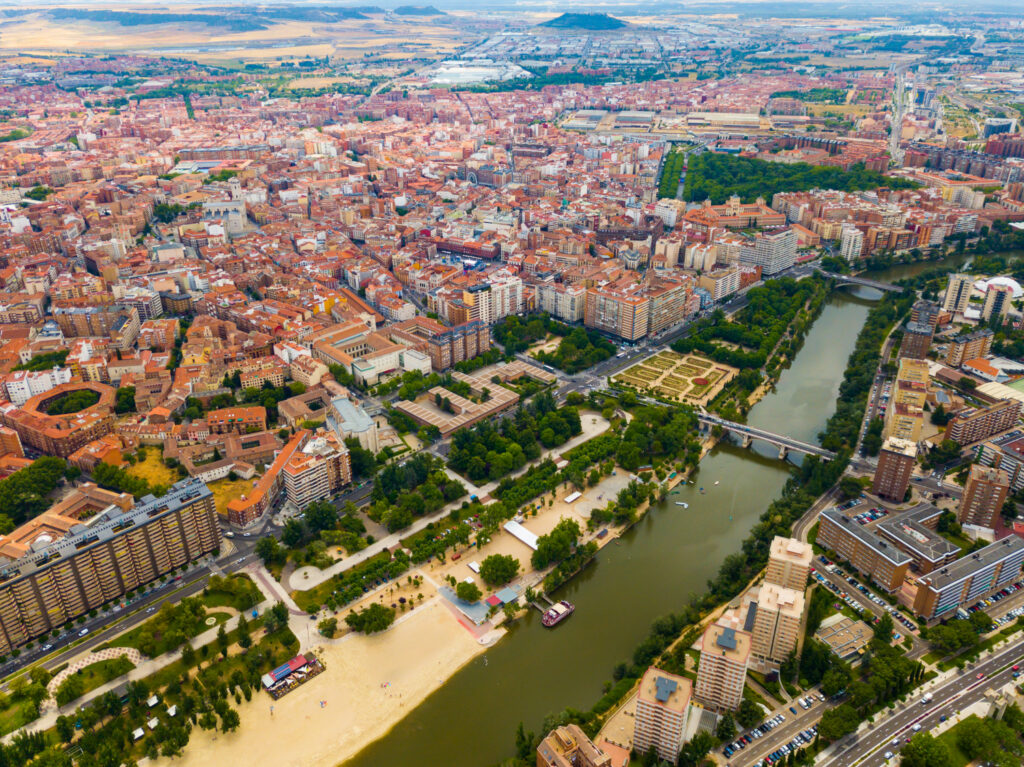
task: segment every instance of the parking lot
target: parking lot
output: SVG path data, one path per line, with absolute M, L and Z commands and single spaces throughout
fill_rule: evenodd
M 816 567 L 813 576 L 816 580 L 835 594 L 838 598 L 851 607 L 861 612 L 867 606 L 875 615 L 873 622 L 878 623 L 880 612 L 886 612 L 890 614 L 897 625 L 902 627 L 907 634 L 916 636 L 920 634 L 917 625 L 900 610 L 875 594 L 856 578 L 824 556 L 819 556 L 820 572 Z M 865 606 L 865 601 L 871 604 Z M 853 597 L 856 591 L 857 598 Z

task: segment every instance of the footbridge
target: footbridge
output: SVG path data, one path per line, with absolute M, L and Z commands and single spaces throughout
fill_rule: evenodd
M 767 442 L 779 448 L 779 459 L 784 459 L 790 451 L 819 456 L 827 460 L 832 460 L 836 458 L 836 454 L 817 445 L 808 443 L 751 426 L 730 421 L 706 412 L 698 412 L 697 417 L 701 424 L 708 427 L 718 427 L 741 438 L 744 447 L 749 447 L 754 439 Z
M 823 271 L 824 275 L 834 278 L 838 285 L 857 285 L 872 288 L 881 291 L 898 293 L 903 291 L 902 287 L 869 279 L 862 277 L 855 276 Z

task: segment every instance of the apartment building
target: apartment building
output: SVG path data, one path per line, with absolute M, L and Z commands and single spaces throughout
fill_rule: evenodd
M 879 454 L 878 464 L 873 476 L 872 489 L 873 494 L 900 504 L 906 495 L 913 469 L 916 464 L 917 452 L 916 443 L 891 436 L 884 442 Z
M 459 362 L 474 358 L 490 349 L 490 326 L 476 319 L 450 328 L 430 318 L 419 316 L 387 327 L 387 331 L 392 341 L 410 346 L 429 355 L 432 369 L 439 371 L 447 370 Z
M 953 367 L 959 367 L 968 360 L 985 358 L 989 353 L 994 335 L 992 330 L 988 328 L 957 336 L 952 339 L 947 350 L 946 363 Z
M 753 639 L 751 633 L 714 623 L 705 630 L 702 641 L 700 659 L 694 691 L 694 698 L 706 707 L 720 711 L 737 709 L 742 701 L 747 669 L 752 649 Z
M 796 650 L 799 639 L 804 606 L 804 591 L 796 591 L 772 583 L 764 582 L 748 603 L 744 627 L 752 636 L 750 665 L 761 672 L 776 670 Z
M 106 384 L 91 382 L 73 382 L 60 385 L 46 392 L 33 396 L 20 408 L 13 405 L 0 409 L 0 423 L 14 430 L 24 445 L 46 454 L 66 458 L 84 445 L 109 433 L 113 429 L 114 421 L 113 408 L 116 390 Z M 92 406 L 75 413 L 51 416 L 46 411 L 54 401 L 74 391 L 88 389 L 98 395 L 98 401 Z
M 905 357 L 899 360 L 899 366 L 890 399 L 894 403 L 911 405 L 923 408 L 927 400 L 930 378 L 928 363 L 924 360 Z
M 584 317 L 584 325 L 630 341 L 635 341 L 648 335 L 658 333 L 679 323 L 696 310 L 691 281 L 672 277 L 656 275 L 649 270 L 642 280 L 638 280 L 636 275 L 629 274 L 616 281 L 587 289 Z
M 686 730 L 693 687 L 689 679 L 669 673 L 655 667 L 649 667 L 640 682 L 634 719 L 633 749 L 640 753 L 646 753 L 653 745 L 660 759 L 675 762 L 684 742 L 683 737 Z
M 1000 512 L 1006 500 L 1010 486 L 1010 480 L 1007 473 L 998 468 L 975 464 L 971 466 L 957 514 L 957 518 L 961 525 L 968 524 L 986 528 L 994 528 L 996 517 Z
M 833 508 L 821 513 L 817 541 L 818 545 L 833 551 L 842 559 L 848 562 L 861 573 L 868 577 L 889 593 L 895 592 L 904 582 L 911 560 L 908 555 L 870 530 Z
M 742 247 L 740 254 L 740 262 L 752 266 L 761 266 L 764 276 L 770 276 L 795 265 L 798 240 L 797 232 L 790 228 L 778 231 L 758 234 L 754 239 L 754 244 Z
M 14 405 L 23 406 L 31 397 L 44 393 L 60 385 L 71 382 L 72 373 L 70 368 L 55 366 L 51 370 L 35 371 L 21 370 L 12 372 L 7 375 L 4 381 L 7 397 Z
M 971 275 L 958 273 L 951 275 L 943 299 L 942 310 L 952 313 L 962 313 L 967 309 L 973 288 L 974 279 Z
M 298 450 L 294 451 L 282 469 L 285 493 L 288 500 L 298 508 L 304 508 L 314 501 L 328 498 L 343 486 L 352 483 L 351 462 L 349 451 L 333 432 L 326 432 L 316 436 Z
M 586 326 L 617 336 L 627 341 L 635 341 L 646 336 L 648 331 L 650 306 L 647 296 L 641 292 L 635 281 L 621 281 L 588 289 L 586 297 L 584 322 Z
M 898 354 L 899 359 L 907 358 L 921 360 L 925 359 L 931 344 L 933 335 L 933 328 L 928 324 L 910 321 L 906 323 Z
M 915 443 L 920 442 L 924 421 L 924 409 L 915 405 L 898 402 L 890 402 L 885 414 L 883 434 L 884 440 L 891 437 Z
M 0 539 L 0 549 L 9 561 L 0 574 L 0 652 L 7 653 L 139 587 L 220 547 L 221 541 L 213 495 L 204 483 L 191 479 L 176 483 L 163 498 L 147 496 L 127 511 L 116 503 L 83 520 L 48 512 Z
M 553 730 L 542 740 L 537 749 L 537 767 L 613 767 L 612 758 L 593 743 L 583 730 L 573 723 Z
M 793 538 L 775 536 L 770 546 L 769 557 L 765 578 L 766 582 L 774 584 L 797 591 L 805 591 L 813 556 L 812 546 Z
M 239 406 L 241 407 L 226 408 L 209 411 L 206 415 L 206 420 L 210 434 L 241 433 L 256 431 L 263 431 L 266 427 L 266 409 L 261 406 Z
M 953 562 L 960 554 L 960 548 L 946 539 L 937 532 L 938 521 L 943 511 L 929 503 L 921 503 L 909 510 L 893 513 L 885 517 L 875 525 L 874 531 L 890 542 L 911 558 L 911 566 L 917 573 L 927 573 Z
M 721 301 L 738 290 L 740 285 L 740 270 L 734 266 L 728 266 L 703 273 L 699 276 L 697 282 L 698 286 L 708 291 L 714 301 Z
M 928 301 L 922 299 L 915 302 L 911 311 L 911 321 L 923 323 L 928 325 L 934 330 L 938 325 L 942 315 L 942 310 L 938 304 Z
M 945 433 L 945 439 L 950 439 L 961 445 L 968 445 L 1008 430 L 1019 424 L 1022 402 L 1018 399 L 1006 399 L 983 408 L 971 408 L 960 411 L 948 422 Z
M 988 286 L 985 294 L 985 298 L 981 314 L 982 320 L 986 321 L 990 321 L 994 318 L 1001 318 L 1005 317 L 1010 307 L 1013 297 L 1013 289 L 1007 285 L 994 284 Z
M 978 457 L 981 464 L 999 468 L 1007 474 L 1011 489 L 1016 493 L 1024 488 L 1024 436 L 1019 432 L 1012 433 L 993 441 L 985 442 L 980 448 Z
M 913 607 L 915 613 L 930 623 L 949 617 L 960 607 L 968 606 L 1018 579 L 1024 562 L 1024 540 L 1014 535 L 1010 535 L 920 579 Z
M 539 310 L 566 322 L 581 322 L 584 317 L 586 302 L 586 288 L 581 285 L 577 285 L 561 283 L 542 283 L 536 287 L 536 303 Z
M 840 256 L 848 262 L 852 262 L 861 258 L 864 248 L 864 233 L 853 224 L 843 224 L 840 236 Z
M 296 451 L 301 449 L 311 438 L 311 431 L 301 430 L 295 433 L 275 457 L 272 464 L 254 486 L 251 493 L 243 495 L 228 502 L 226 509 L 229 524 L 244 527 L 257 520 L 280 499 L 284 492 L 284 474 L 283 469 Z

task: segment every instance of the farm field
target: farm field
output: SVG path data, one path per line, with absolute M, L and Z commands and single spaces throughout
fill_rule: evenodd
M 738 373 L 737 369 L 694 354 L 683 354 L 666 350 L 640 361 L 613 377 L 612 382 L 650 394 L 658 398 L 698 405 L 705 405 Z

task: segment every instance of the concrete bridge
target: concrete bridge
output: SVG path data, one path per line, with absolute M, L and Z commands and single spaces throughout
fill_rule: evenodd
M 881 291 L 898 293 L 904 291 L 901 287 L 894 285 L 860 277 L 829 272 L 823 270 L 822 273 L 827 276 L 834 278 L 838 286 L 851 285 L 857 285 L 872 288 Z
M 819 456 L 827 460 L 832 460 L 836 458 L 836 454 L 817 445 L 800 441 L 787 436 L 778 434 L 743 424 L 730 421 L 709 413 L 698 412 L 697 417 L 702 425 L 708 427 L 718 426 L 727 432 L 740 436 L 744 447 L 749 447 L 753 440 L 757 439 L 774 445 L 779 448 L 779 459 L 785 459 L 790 451 Z

